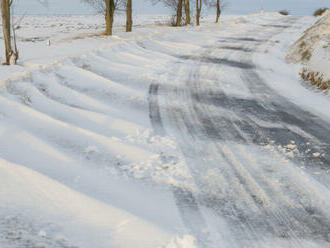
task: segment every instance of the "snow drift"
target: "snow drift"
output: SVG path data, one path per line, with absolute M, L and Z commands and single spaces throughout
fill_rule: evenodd
M 301 63 L 302 66 L 301 75 L 303 79 L 308 81 L 322 89 L 328 89 L 330 86 L 330 17 L 330 13 L 328 10 L 320 20 L 319 20 L 310 28 L 306 30 L 302 36 L 291 48 L 287 56 L 288 60 L 295 63 Z

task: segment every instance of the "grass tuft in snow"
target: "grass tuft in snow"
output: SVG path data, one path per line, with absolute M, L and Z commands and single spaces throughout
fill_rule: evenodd
M 323 74 L 319 72 L 310 71 L 306 68 L 303 68 L 302 72 L 300 74 L 301 78 L 305 81 L 307 81 L 316 86 L 322 90 L 325 90 L 330 89 L 330 80 L 325 80 L 324 78 L 324 74 Z
M 320 8 L 316 10 L 315 11 L 313 15 L 316 17 L 321 16 L 324 14 L 326 14 L 324 13 L 330 9 L 328 8 Z
M 279 10 L 279 14 L 284 15 L 286 16 L 290 14 L 289 11 L 285 10 L 281 10 L 280 12 Z

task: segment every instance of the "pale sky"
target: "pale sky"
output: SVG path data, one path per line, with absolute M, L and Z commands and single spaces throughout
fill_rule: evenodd
M 231 14 L 246 14 L 259 11 L 262 4 L 266 11 L 276 11 L 284 9 L 289 10 L 292 14 L 299 15 L 311 15 L 316 8 L 323 7 L 330 7 L 330 0 L 225 0 L 228 4 L 227 8 L 224 11 L 224 13 Z M 43 6 L 36 0 L 16 0 L 17 4 L 16 13 L 37 14 L 90 14 L 94 12 L 92 8 L 80 2 L 80 0 L 48 0 L 49 4 L 48 8 Z M 151 4 L 151 0 L 133 0 L 134 10 L 135 14 L 165 14 L 170 12 L 160 4 L 154 6 Z M 38 0 L 42 2 L 46 0 Z

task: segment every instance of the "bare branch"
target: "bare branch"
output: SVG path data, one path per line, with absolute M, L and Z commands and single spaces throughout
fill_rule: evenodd
M 94 8 L 97 12 L 97 13 L 104 14 L 105 14 L 106 7 L 105 2 L 104 0 L 81 0 L 81 2 L 87 3 L 89 5 Z M 115 9 L 118 10 L 118 8 L 122 7 L 124 8 L 127 2 L 127 0 L 116 0 L 114 1 L 115 7 Z

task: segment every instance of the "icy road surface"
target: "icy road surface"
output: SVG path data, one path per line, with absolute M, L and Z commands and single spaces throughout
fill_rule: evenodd
M 215 33 L 203 34 L 205 39 L 214 38 L 214 44 L 201 45 L 193 53 L 176 55 L 179 59 L 175 66 L 176 73 L 169 77 L 172 85 L 161 85 L 154 83 L 150 88 L 151 99 L 150 104 L 151 120 L 155 129 L 161 134 L 168 134 L 176 137 L 198 189 L 196 194 L 179 190 L 174 191 L 185 225 L 198 240 L 198 247 L 224 247 L 228 248 L 257 247 L 330 247 L 330 196 L 329 192 L 330 146 L 330 123 L 294 103 L 273 89 L 258 73 L 258 67 L 252 60 L 253 54 L 263 52 L 261 45 L 273 46 L 282 41 L 271 38 L 287 29 L 294 30 L 299 27 L 299 18 L 292 17 L 269 20 L 242 28 L 238 25 L 230 36 L 224 37 Z M 273 70 L 282 73 L 274 64 Z M 292 90 L 288 84 L 287 91 Z
M 330 248 L 330 99 L 313 88 L 309 88 L 299 81 L 298 68 L 283 60 L 289 47 L 316 19 L 309 17 L 286 17 L 273 13 L 226 19 L 221 25 L 204 22 L 201 27 L 172 28 L 156 25 L 142 25 L 131 34 L 117 33 L 115 37 L 105 38 L 80 35 L 75 38 L 62 38 L 66 26 L 73 29 L 70 17 L 67 23 L 59 17 L 64 23 L 60 41 L 53 38 L 51 47 L 38 40 L 37 26 L 33 34 L 33 43 L 30 36 L 21 41 L 22 53 L 21 65 L 0 70 L 0 248 L 7 248 L 212 248 Z M 79 25 L 88 28 L 94 17 L 80 17 Z M 40 23 L 39 19 L 52 17 L 33 17 L 30 22 Z

